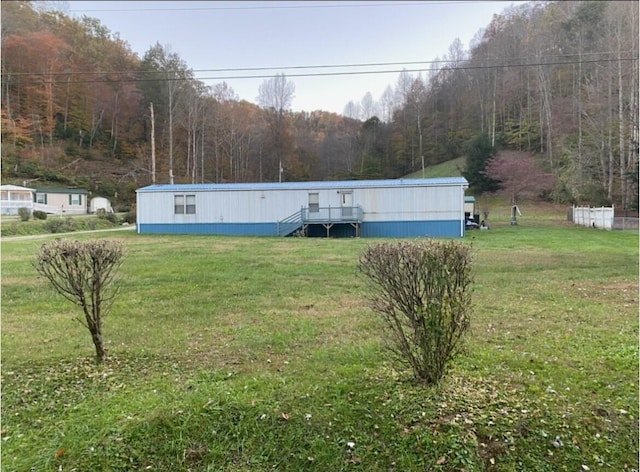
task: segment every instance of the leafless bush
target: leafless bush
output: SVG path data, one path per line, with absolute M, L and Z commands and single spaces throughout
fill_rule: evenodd
M 22 207 L 18 208 L 18 217 L 19 215 L 21 221 L 25 222 L 29 220 L 31 216 L 31 211 L 26 207 Z
M 106 357 L 102 334 L 102 318 L 109 309 L 117 294 L 117 289 L 113 283 L 117 269 L 123 261 L 124 251 L 120 243 L 108 240 L 73 241 L 61 239 L 57 239 L 42 245 L 35 264 L 37 272 L 48 279 L 57 292 L 70 301 L 82 308 L 84 316 L 77 319 L 90 331 L 98 362 L 102 362 Z
M 381 316 L 384 322 L 384 341 L 398 364 L 403 367 L 410 367 L 417 378 L 428 384 L 437 384 L 444 375 L 449 361 L 461 352 L 461 341 L 470 324 L 471 312 L 472 254 L 469 246 L 453 241 L 423 240 L 371 245 L 362 254 L 359 261 L 359 269 L 366 276 L 369 283 L 369 293 L 372 309 Z

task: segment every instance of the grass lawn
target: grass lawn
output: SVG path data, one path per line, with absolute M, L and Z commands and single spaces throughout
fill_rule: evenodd
M 465 166 L 465 157 L 460 157 L 438 164 L 429 166 L 425 168 L 424 172 L 421 170 L 416 171 L 404 177 L 406 178 L 435 178 L 448 177 L 461 176 L 461 173 Z
M 78 239 L 101 236 L 123 241 L 128 253 L 120 272 L 123 293 L 104 322 L 110 361 L 97 367 L 88 331 L 73 319 L 79 310 L 53 292 L 31 267 L 42 240 L 2 241 L 2 471 L 265 471 L 269 470 L 456 471 L 523 471 L 638 470 L 638 233 L 596 231 L 563 223 L 563 215 L 523 205 L 519 226 L 508 225 L 508 212 L 492 201 L 492 230 L 469 232 L 464 240 L 475 248 L 475 313 L 466 356 L 457 359 L 441 386 L 430 388 L 414 383 L 407 373 L 393 370 L 380 341 L 378 320 L 368 311 L 356 265 L 360 252 L 375 239 L 236 238 L 208 236 L 145 236 L 125 232 L 76 235 Z

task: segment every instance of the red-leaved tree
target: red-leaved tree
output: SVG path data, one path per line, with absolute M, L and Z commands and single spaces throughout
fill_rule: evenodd
M 552 174 L 546 173 L 538 166 L 534 159 L 533 155 L 525 152 L 515 151 L 503 151 L 489 161 L 486 168 L 486 172 L 487 176 L 500 182 L 500 186 L 503 192 L 510 197 L 512 203 L 515 204 L 520 198 L 527 197 L 536 197 L 542 194 L 543 192 L 552 190 L 555 184 L 555 178 Z

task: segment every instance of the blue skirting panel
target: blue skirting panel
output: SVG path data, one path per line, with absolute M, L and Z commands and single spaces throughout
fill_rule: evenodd
M 139 224 L 138 229 L 139 233 L 150 234 L 204 234 L 227 235 L 264 236 L 277 236 L 277 223 L 187 223 L 185 224 Z
M 368 237 L 414 238 L 426 237 L 437 238 L 457 238 L 463 236 L 461 233 L 461 221 L 450 221 L 442 220 L 440 221 L 404 221 L 382 222 L 366 222 L 362 224 L 361 237 Z
M 422 237 L 445 238 L 456 238 L 461 237 L 461 221 L 392 221 L 388 222 L 364 222 L 361 226 L 361 237 L 398 238 L 417 238 Z M 254 236 L 277 236 L 277 223 L 192 223 L 190 224 L 138 224 L 138 231 L 142 234 L 197 234 L 235 235 Z M 344 225 L 346 229 L 341 231 L 335 225 L 330 232 L 331 237 L 351 237 L 355 235 L 355 230 L 349 225 Z M 323 230 L 309 236 L 325 236 L 327 232 Z

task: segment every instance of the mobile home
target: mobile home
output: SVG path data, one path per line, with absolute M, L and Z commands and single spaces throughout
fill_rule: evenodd
M 462 177 L 450 178 L 269 183 L 185 184 L 164 184 L 147 186 L 137 190 L 137 229 L 139 233 L 154 233 L 287 236 L 295 235 L 338 237 L 350 236 L 373 237 L 463 237 L 465 229 L 464 193 L 469 183 Z
M 37 188 L 35 191 L 35 203 L 43 205 L 55 209 L 55 213 L 63 215 L 82 215 L 87 214 L 87 202 L 89 193 L 86 189 L 72 188 Z
M 7 184 L 7 185 L 0 185 L 0 213 L 4 215 L 18 215 L 19 208 L 26 207 L 31 213 L 33 210 L 33 197 L 35 190 L 30 188 Z
M 55 206 L 46 204 L 46 199 L 37 198 L 37 190 L 32 188 L 23 187 L 15 185 L 6 184 L 0 186 L 1 195 L 0 198 L 0 214 L 5 215 L 19 215 L 19 208 L 26 208 L 31 215 L 35 211 L 42 211 L 51 214 L 59 214 L 59 208 Z

